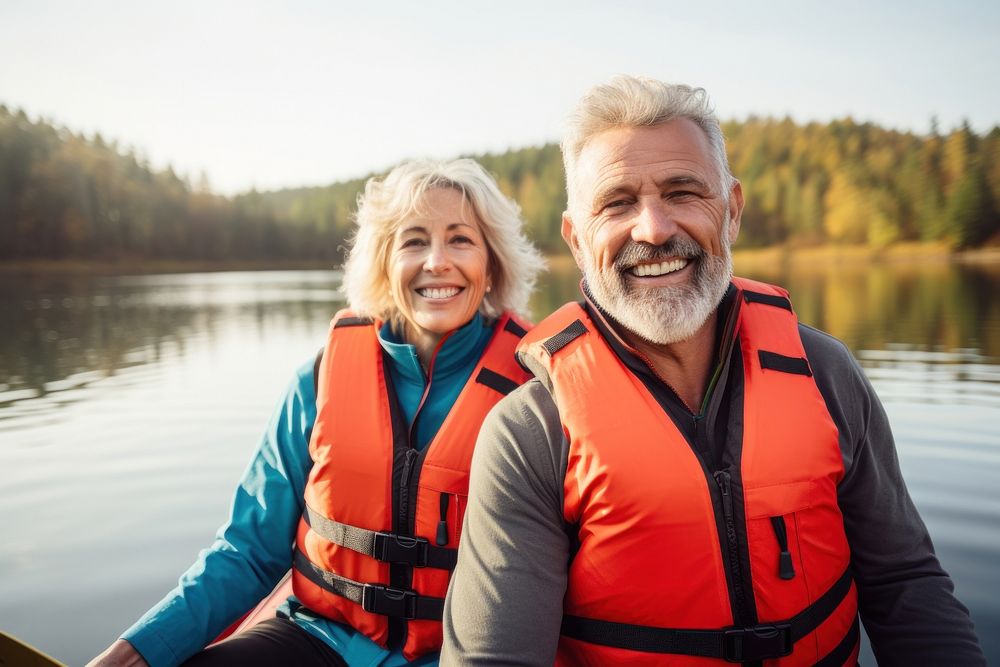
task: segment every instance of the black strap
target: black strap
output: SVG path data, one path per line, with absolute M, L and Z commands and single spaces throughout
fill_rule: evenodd
M 794 643 L 815 630 L 837 607 L 850 591 L 852 579 L 848 569 L 818 600 L 790 620 L 759 624 L 748 628 L 733 627 L 716 630 L 676 629 L 615 622 L 569 615 L 563 617 L 561 634 L 571 638 L 596 644 L 649 653 L 665 653 L 724 659 L 731 662 L 749 662 L 781 657 L 791 653 Z
M 848 568 L 829 589 L 808 607 L 791 619 L 793 641 L 798 641 L 815 630 L 824 620 L 830 616 L 848 594 L 852 584 L 852 577 Z
M 516 337 L 521 338 L 527 333 L 527 330 L 522 327 L 516 322 L 512 318 L 508 318 L 508 319 L 504 327 L 504 330 L 515 335 Z
M 519 386 L 517 382 L 487 368 L 483 367 L 480 371 L 475 380 L 478 383 L 489 387 L 502 394 L 507 395 Z
M 785 309 L 791 312 L 792 308 L 790 302 L 786 297 L 745 290 L 743 292 L 744 300 L 748 303 L 758 303 L 777 307 Z
M 595 644 L 650 653 L 676 654 L 719 658 L 723 657 L 722 640 L 722 631 L 714 630 L 680 630 L 621 623 L 564 614 L 560 633 L 567 637 Z
M 859 641 L 860 637 L 859 618 L 855 616 L 853 623 L 846 634 L 834 649 L 817 663 L 815 667 L 840 667 L 845 664 L 853 652 Z
M 443 616 L 444 598 L 424 596 L 410 590 L 393 588 L 379 584 L 365 584 L 351 580 L 321 568 L 310 561 L 306 556 L 296 549 L 293 555 L 293 567 L 310 581 L 321 588 L 360 605 L 365 611 L 386 616 L 412 619 L 441 621 Z
M 547 339 L 543 344 L 543 347 L 551 356 L 567 345 L 578 337 L 585 334 L 587 330 L 584 324 L 578 318 L 561 331 Z
M 421 537 L 403 536 L 392 533 L 369 530 L 335 521 L 326 517 L 307 506 L 303 518 L 313 531 L 325 539 L 333 543 L 383 562 L 402 563 L 417 567 L 428 567 L 452 571 L 457 561 L 457 550 L 431 545 L 427 539 Z
M 357 326 L 364 326 L 371 325 L 375 322 L 371 317 L 344 317 L 337 320 L 334 324 L 334 328 Z
M 800 357 L 791 357 L 768 351 L 759 350 L 759 359 L 762 368 L 775 370 L 792 374 L 797 374 L 811 377 L 812 373 L 807 359 Z

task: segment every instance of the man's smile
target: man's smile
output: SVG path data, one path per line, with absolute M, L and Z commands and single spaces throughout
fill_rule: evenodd
M 684 268 L 689 264 L 690 260 L 686 258 L 676 258 L 655 263 L 647 264 L 639 264 L 628 269 L 628 273 L 637 277 L 653 277 L 660 276 L 675 272 Z

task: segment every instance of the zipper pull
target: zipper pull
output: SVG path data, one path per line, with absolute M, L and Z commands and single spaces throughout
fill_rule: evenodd
M 771 517 L 771 522 L 774 529 L 780 550 L 779 559 L 779 577 L 784 580 L 792 580 L 795 576 L 795 571 L 788 545 L 787 532 L 785 520 L 783 516 Z
M 444 493 L 440 493 L 439 499 L 440 519 L 437 525 L 436 538 L 435 543 L 439 546 L 443 546 L 447 545 L 449 541 L 449 537 L 447 521 L 447 515 L 449 504 L 450 494 Z
M 724 513 L 727 520 L 732 520 L 733 516 L 733 508 L 731 494 L 731 474 L 727 471 L 718 471 L 714 473 L 714 477 L 720 489 L 723 502 Z

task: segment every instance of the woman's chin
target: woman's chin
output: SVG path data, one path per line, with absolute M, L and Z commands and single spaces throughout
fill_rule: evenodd
M 470 313 L 450 313 L 446 312 L 438 313 L 425 313 L 416 318 L 416 328 L 426 335 L 441 336 L 461 327 L 470 321 L 476 312 Z

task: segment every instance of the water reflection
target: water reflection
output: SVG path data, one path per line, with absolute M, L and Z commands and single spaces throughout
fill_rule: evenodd
M 944 262 L 926 264 L 906 263 L 859 265 L 748 271 L 749 277 L 776 282 L 790 288 L 799 319 L 842 339 L 852 350 L 871 349 L 879 350 L 901 344 L 928 351 L 970 349 L 990 358 L 1000 357 L 1000 300 L 997 296 L 1000 285 L 1000 267 L 993 265 L 957 265 Z
M 261 337 L 275 326 L 283 328 L 329 320 L 332 312 L 344 304 L 337 291 L 339 272 L 275 272 L 217 273 L 115 277 L 66 274 L 6 274 L 0 284 L 0 312 L 6 313 L 7 324 L 0 328 L 0 379 L 0 409 L 14 402 L 82 386 L 126 369 L 184 355 L 186 347 L 201 337 L 213 338 L 220 322 L 235 317 Z

